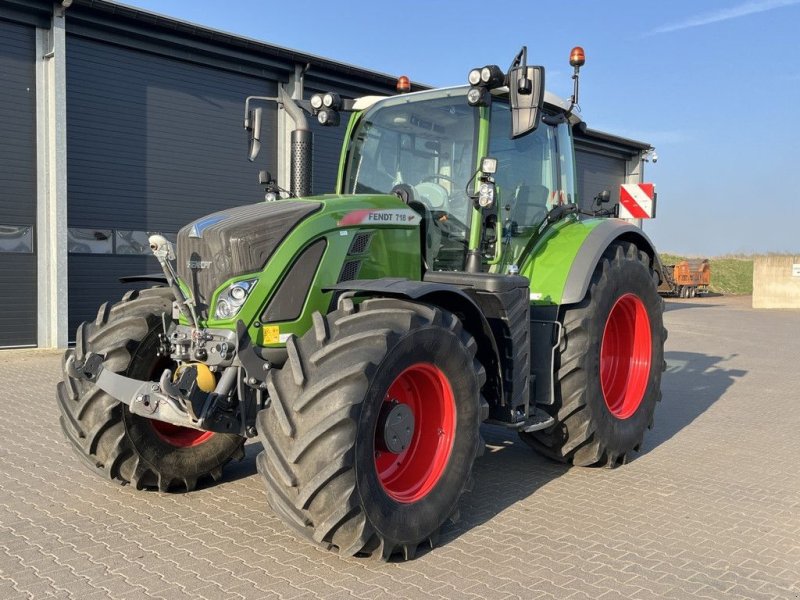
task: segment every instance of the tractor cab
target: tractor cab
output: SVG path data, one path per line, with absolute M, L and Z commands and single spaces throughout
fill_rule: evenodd
M 562 107 L 547 105 L 543 123 L 521 135 L 514 137 L 507 89 L 498 90 L 487 106 L 472 107 L 468 102 L 469 87 L 460 87 L 415 93 L 380 100 L 364 111 L 354 116 L 339 191 L 344 194 L 397 194 L 422 216 L 422 254 L 428 271 L 459 271 L 466 270 L 470 249 L 479 252 L 481 271 L 505 273 L 516 264 L 525 245 L 538 230 L 550 210 L 556 206 L 573 203 L 575 197 L 572 147 L 568 122 Z M 493 199 L 483 205 L 479 201 L 481 182 L 491 184 Z M 482 172 L 482 160 L 485 156 L 494 159 L 494 173 Z

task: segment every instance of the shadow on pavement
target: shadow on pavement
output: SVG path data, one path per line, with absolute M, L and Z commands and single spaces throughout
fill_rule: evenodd
M 720 307 L 720 304 L 703 303 L 693 302 L 692 298 L 680 301 L 672 301 L 665 299 L 665 312 L 669 312 L 679 310 L 693 308 L 705 308 Z
M 471 492 L 464 494 L 460 503 L 459 518 L 454 522 L 447 521 L 442 528 L 438 546 L 445 545 L 491 519 L 519 501 L 529 497 L 542 487 L 566 473 L 572 467 L 543 458 L 531 449 L 512 431 L 503 427 L 483 425 L 481 432 L 486 441 L 486 452 L 476 460 L 473 472 L 474 485 Z M 730 358 L 687 352 L 668 352 L 664 355 L 668 365 L 662 379 L 663 400 L 656 410 L 656 428 L 646 433 L 641 453 L 633 453 L 629 459 L 635 460 L 671 438 L 694 421 L 725 393 L 746 371 L 738 369 L 724 369 L 723 363 Z M 224 481 L 229 482 L 254 475 L 256 471 L 256 456 L 262 449 L 260 442 L 252 441 L 245 446 L 246 456 L 243 461 L 230 463 L 225 470 Z M 424 554 L 428 550 L 421 544 L 417 555 Z
M 488 521 L 509 507 L 532 495 L 540 488 L 567 472 L 572 467 L 542 457 L 530 448 L 511 430 L 498 426 L 484 426 L 480 430 L 487 443 L 484 455 L 476 460 L 473 470 L 474 485 L 472 491 L 464 494 L 460 503 L 459 519 L 454 523 L 446 522 L 442 528 L 439 546 L 443 546 L 476 527 Z
M 260 442 L 253 440 L 245 445 L 245 457 L 240 461 L 233 461 L 226 466 L 223 473 L 223 482 L 227 483 L 252 476 L 257 473 L 256 462 L 256 458 L 263 448 Z
M 662 376 L 662 401 L 655 414 L 655 428 L 646 435 L 642 453 L 646 453 L 672 437 L 690 424 L 720 398 L 735 384 L 736 380 L 746 375 L 747 371 L 740 369 L 725 369 L 724 363 L 737 355 L 722 357 L 689 352 L 666 352 L 667 369 Z
M 482 432 L 487 441 L 487 451 L 475 464 L 474 472 L 475 485 L 472 493 L 465 494 L 461 502 L 460 519 L 457 523 L 443 527 L 440 545 L 444 545 L 497 515 L 510 506 L 528 497 L 542 487 L 567 472 L 572 467 L 545 459 L 528 448 L 514 433 L 499 427 L 483 426 Z M 662 378 L 663 398 L 655 413 L 656 428 L 646 433 L 641 452 L 630 455 L 629 461 L 635 460 L 671 438 L 690 424 L 726 393 L 747 371 L 739 369 L 727 369 L 722 365 L 731 358 L 687 352 L 666 352 L 667 369 Z

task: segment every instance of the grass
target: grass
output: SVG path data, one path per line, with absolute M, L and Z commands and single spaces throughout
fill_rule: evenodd
M 746 255 L 725 255 L 725 256 L 710 258 L 711 272 L 711 282 L 709 287 L 711 292 L 729 295 L 750 295 L 753 291 L 753 267 L 754 257 Z M 662 264 L 675 264 L 690 257 L 683 256 L 667 253 L 660 253 Z

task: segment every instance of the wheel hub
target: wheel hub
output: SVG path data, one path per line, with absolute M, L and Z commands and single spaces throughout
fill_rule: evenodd
M 451 385 L 443 371 L 433 364 L 420 362 L 411 365 L 402 371 L 388 388 L 379 413 L 374 435 L 375 466 L 380 483 L 386 493 L 396 502 L 411 503 L 423 499 L 438 483 L 444 472 L 451 454 L 455 437 L 456 421 L 455 401 Z
M 379 444 L 384 450 L 396 454 L 402 453 L 410 444 L 413 437 L 415 424 L 413 412 L 408 405 L 400 403 L 396 400 L 384 404 L 379 423 L 379 430 L 382 434 L 378 440 Z

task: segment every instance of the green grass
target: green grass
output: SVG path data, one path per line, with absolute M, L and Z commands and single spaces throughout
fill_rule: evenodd
M 711 276 L 710 291 L 730 295 L 748 295 L 753 293 L 753 256 L 741 255 L 726 255 L 724 256 L 710 258 Z M 661 259 L 663 264 L 674 264 L 691 257 L 687 257 L 668 253 L 660 253 Z

